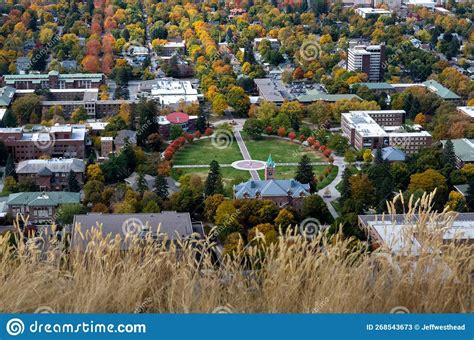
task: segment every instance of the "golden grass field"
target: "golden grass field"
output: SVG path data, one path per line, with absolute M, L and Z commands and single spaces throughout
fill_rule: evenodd
M 327 239 L 324 235 L 310 241 L 299 235 L 282 235 L 277 243 L 266 245 L 261 241 L 225 258 L 218 265 L 211 260 L 209 249 L 215 246 L 210 240 L 184 241 L 170 249 L 156 243 L 133 240 L 136 246 L 127 252 L 120 252 L 120 240 L 94 235 L 83 235 L 91 240 L 85 253 L 65 253 L 59 244 L 53 245 L 42 258 L 38 250 L 27 244 L 12 245 L 6 234 L 0 240 L 0 312 L 33 312 L 40 307 L 46 307 L 58 313 L 201 313 L 222 312 L 245 313 L 389 313 L 394 307 L 403 306 L 413 313 L 472 313 L 472 246 L 460 243 L 443 245 L 437 232 L 427 232 L 422 222 L 416 228 L 423 236 L 422 248 L 419 257 L 408 256 L 400 257 L 389 255 L 382 249 L 370 252 L 353 240 L 343 240 L 339 234 Z M 427 220 L 436 216 L 421 203 L 410 211 L 422 212 Z M 180 255 L 176 256 L 176 247 L 180 248 Z

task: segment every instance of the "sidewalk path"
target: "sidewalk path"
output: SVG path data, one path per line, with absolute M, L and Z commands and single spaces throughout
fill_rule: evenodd
M 334 165 L 338 167 L 338 172 L 335 178 L 329 185 L 322 189 L 318 191 L 319 196 L 321 196 L 326 204 L 332 216 L 335 218 L 339 217 L 339 215 L 334 208 L 331 203 L 339 198 L 340 198 L 340 193 L 336 187 L 342 180 L 342 175 L 344 171 L 346 165 L 343 157 L 334 156 Z M 331 197 L 325 198 L 324 193 L 329 190 Z
M 192 165 L 188 164 L 186 165 L 174 165 L 173 168 L 209 168 L 209 165 L 204 164 Z M 278 166 L 298 166 L 298 163 L 275 163 L 277 167 Z M 310 164 L 313 165 L 328 165 L 331 163 L 327 162 L 314 162 Z M 219 164 L 221 168 L 226 168 L 233 167 L 233 165 L 231 164 Z
M 235 129 L 234 131 L 234 135 L 239 147 L 241 153 L 245 161 L 246 160 L 252 160 L 252 159 L 244 142 L 240 132 L 241 128 L 239 124 Z M 260 180 L 260 177 L 257 171 L 253 170 L 249 170 L 250 173 L 253 180 Z

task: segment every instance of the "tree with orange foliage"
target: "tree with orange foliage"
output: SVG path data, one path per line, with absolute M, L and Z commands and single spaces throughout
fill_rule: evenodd
M 89 39 L 86 44 L 86 53 L 87 55 L 91 55 L 98 56 L 100 52 L 101 48 L 101 45 L 99 41 L 95 39 Z
M 101 68 L 100 61 L 98 57 L 94 55 L 86 55 L 82 61 L 82 63 L 81 64 L 85 71 L 94 73 L 95 72 L 99 72 L 99 71 Z

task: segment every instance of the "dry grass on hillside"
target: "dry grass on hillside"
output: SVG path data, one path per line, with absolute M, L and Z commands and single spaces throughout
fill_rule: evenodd
M 388 313 L 396 306 L 404 306 L 414 313 L 460 313 L 472 312 L 471 298 L 472 248 L 462 244 L 443 245 L 435 233 L 426 233 L 419 257 L 398 257 L 387 255 L 380 249 L 370 254 L 352 240 L 343 240 L 338 236 L 328 240 L 321 237 L 309 242 L 300 236 L 281 237 L 279 243 L 267 246 L 264 257 L 257 246 L 248 247 L 233 258 L 226 257 L 219 266 L 214 264 L 208 251 L 214 245 L 208 240 L 180 243 L 181 255 L 177 257 L 174 251 L 150 242 L 137 244 L 133 251 L 121 253 L 118 240 L 105 239 L 98 234 L 90 236 L 92 241 L 86 253 L 66 255 L 57 248 L 49 250 L 46 259 L 30 246 L 22 245 L 15 249 L 4 235 L 0 240 L 0 312 L 33 312 L 39 307 L 48 307 L 59 313 L 93 312 L 98 313 L 209 313 L 214 311 L 244 313 Z M 425 219 L 438 217 L 428 211 Z M 416 227 L 422 233 L 425 227 L 422 223 Z M 196 261 L 196 252 L 202 255 Z

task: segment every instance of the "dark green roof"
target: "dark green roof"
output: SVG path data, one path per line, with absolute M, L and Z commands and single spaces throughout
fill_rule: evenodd
M 361 83 L 356 83 L 351 85 L 350 88 L 352 88 L 357 85 L 360 86 L 366 86 L 368 89 L 373 90 L 390 90 L 394 88 L 392 85 L 392 84 L 385 82 L 363 82 Z
M 307 94 L 301 96 L 296 98 L 298 101 L 304 103 L 309 103 L 317 101 L 321 101 L 334 102 L 342 100 L 362 100 L 360 97 L 354 94 L 328 94 L 314 90 L 312 91 L 308 91 Z
M 8 198 L 7 205 L 17 205 L 40 206 L 57 206 L 61 204 L 74 203 L 80 203 L 80 193 L 68 192 L 23 192 L 21 193 L 10 194 Z

